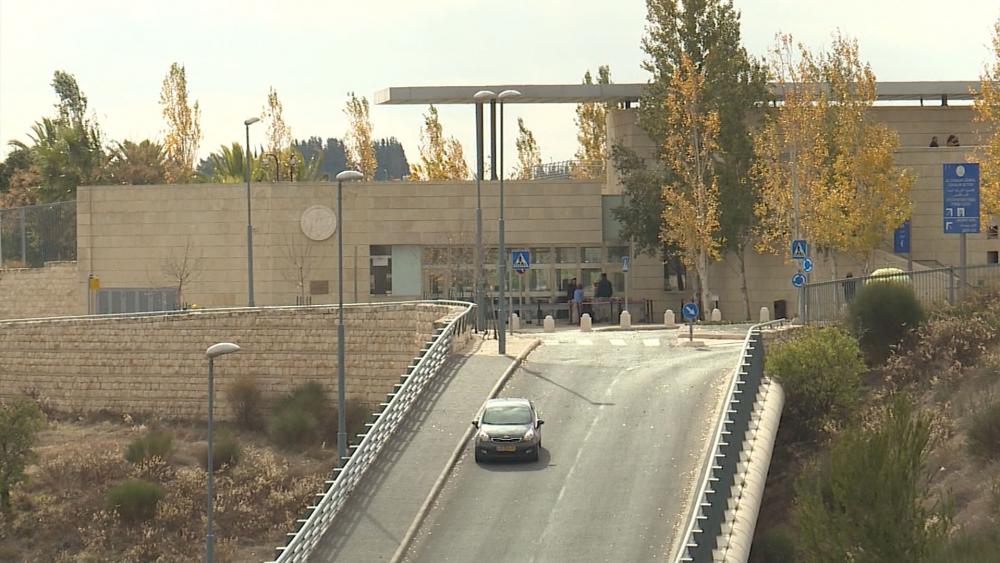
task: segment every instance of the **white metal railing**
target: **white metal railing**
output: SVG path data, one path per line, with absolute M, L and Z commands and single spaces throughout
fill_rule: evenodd
M 358 445 L 350 447 L 345 466 L 334 470 L 334 479 L 326 481 L 324 494 L 317 494 L 318 502 L 308 507 L 306 517 L 297 521 L 299 525 L 294 533 L 287 534 L 288 540 L 285 545 L 276 549 L 277 556 L 273 563 L 299 562 L 307 559 L 346 502 L 350 494 L 369 468 L 376 460 L 384 445 L 390 441 L 394 432 L 406 418 L 411 406 L 420 396 L 427 383 L 436 376 L 449 355 L 452 342 L 456 335 L 465 334 L 474 324 L 474 305 L 466 302 L 434 301 L 434 304 L 456 305 L 466 308 L 461 313 L 448 319 L 446 326 L 437 329 L 432 340 L 425 345 L 420 354 L 401 377 L 401 381 L 382 404 L 380 412 L 375 413 L 376 419 L 365 433 L 357 435 L 362 439 Z

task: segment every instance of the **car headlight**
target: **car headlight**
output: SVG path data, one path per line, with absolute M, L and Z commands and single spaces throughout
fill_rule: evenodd
M 524 434 L 523 439 L 525 441 L 530 441 L 534 440 L 535 436 L 535 431 L 534 429 L 530 429 Z
M 480 431 L 477 435 L 477 441 L 482 442 L 489 442 L 491 438 L 490 437 L 486 432 L 482 431 Z

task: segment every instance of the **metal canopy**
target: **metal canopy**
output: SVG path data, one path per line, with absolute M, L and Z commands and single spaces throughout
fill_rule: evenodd
M 474 94 L 481 90 L 491 90 L 495 92 L 511 89 L 521 92 L 523 96 L 505 103 L 563 103 L 572 104 L 590 102 L 614 103 L 637 102 L 645 85 L 641 83 L 594 85 L 581 84 L 555 85 L 494 85 L 391 87 L 375 92 L 375 103 L 381 105 L 472 104 Z M 945 97 L 950 100 L 971 100 L 979 88 L 979 81 L 918 81 L 914 82 L 880 81 L 877 85 L 877 101 L 911 100 L 933 100 Z M 781 89 L 772 83 L 771 88 L 772 99 L 782 100 Z

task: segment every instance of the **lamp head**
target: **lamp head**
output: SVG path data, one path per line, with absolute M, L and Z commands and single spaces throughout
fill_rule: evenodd
M 260 117 L 253 117 L 246 119 L 244 122 L 245 126 L 247 126 L 251 125 L 260 121 Z
M 504 90 L 497 96 L 499 100 L 515 99 L 521 97 L 522 93 L 516 90 Z
M 224 342 L 222 343 L 218 343 L 211 346 L 206 350 L 206 356 L 211 359 L 223 355 L 235 352 L 241 350 L 240 346 L 233 343 Z
M 496 99 L 497 95 L 493 91 L 489 90 L 482 90 L 475 93 L 473 97 L 475 101 L 479 102 Z
M 335 178 L 339 181 L 359 180 L 363 179 L 363 173 L 353 170 L 346 170 L 337 174 Z

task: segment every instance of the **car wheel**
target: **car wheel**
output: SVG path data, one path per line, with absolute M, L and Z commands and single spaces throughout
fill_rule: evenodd
M 475 462 L 477 463 L 481 463 L 483 460 L 478 450 L 474 453 Z

